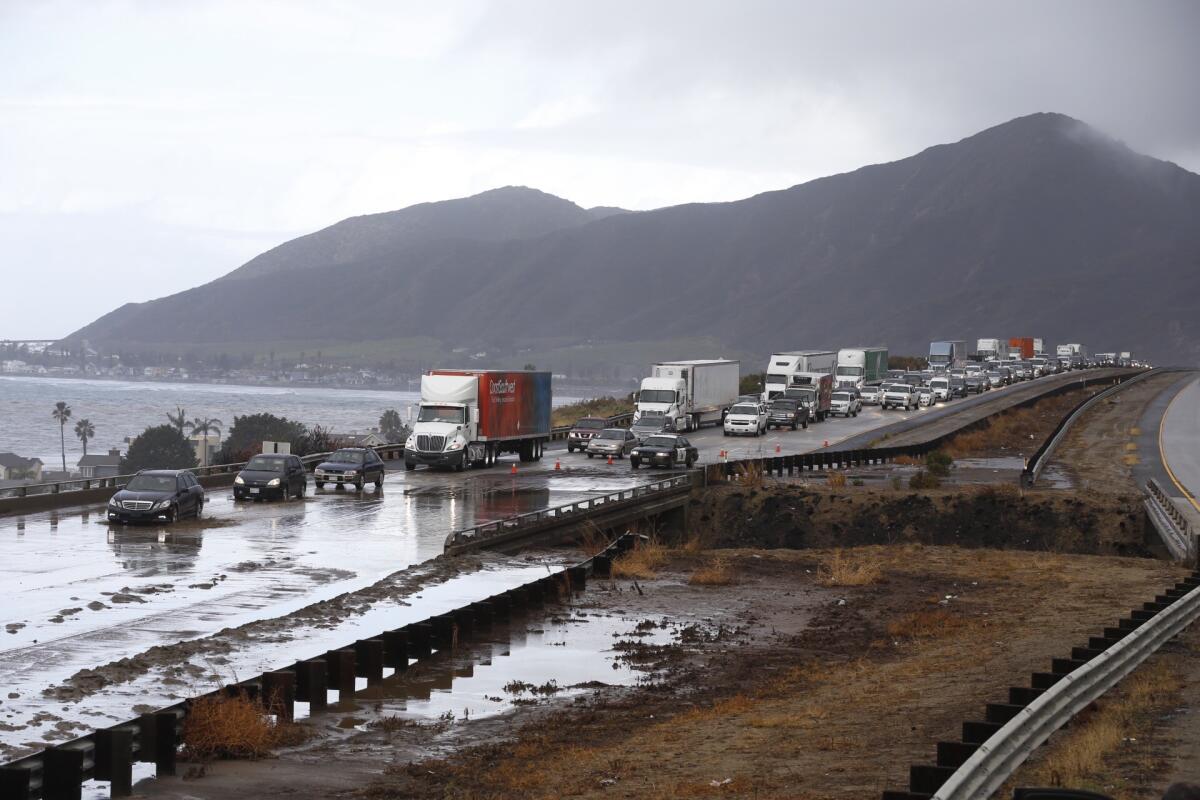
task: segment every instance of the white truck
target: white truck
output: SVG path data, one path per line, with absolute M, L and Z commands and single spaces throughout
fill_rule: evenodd
M 837 353 L 836 389 L 854 389 L 860 391 L 867 385 L 879 385 L 887 375 L 888 351 L 886 347 L 843 348 Z
M 1072 369 L 1078 369 L 1084 366 L 1088 356 L 1087 349 L 1079 343 L 1059 344 L 1056 349 L 1057 357 L 1060 363 L 1063 363 L 1065 367 Z
M 998 361 L 1007 360 L 1009 356 L 1009 352 L 1008 341 L 1005 339 L 993 338 L 977 339 L 976 352 L 985 361 Z
M 838 354 L 833 351 L 808 350 L 810 351 L 791 351 L 772 354 L 767 366 L 764 390 L 763 401 L 767 402 L 784 393 L 786 389 L 794 385 L 794 376 L 800 373 L 820 373 L 834 375 L 838 362 Z
M 651 375 L 642 381 L 636 404 L 635 419 L 650 416 L 670 418 L 677 431 L 692 431 L 705 424 L 722 422 L 725 415 L 737 399 L 740 379 L 740 361 L 717 359 L 713 360 L 689 360 L 657 363 L 652 368 Z
M 929 367 L 935 371 L 942 371 L 962 367 L 966 360 L 966 350 L 965 341 L 959 340 L 943 340 L 931 342 L 929 352 L 928 361 Z

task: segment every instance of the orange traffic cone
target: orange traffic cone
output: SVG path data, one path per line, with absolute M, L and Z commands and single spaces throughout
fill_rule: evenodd
M 775 453 L 780 455 L 781 451 L 781 445 L 777 444 L 775 447 Z
M 556 460 L 554 468 L 555 471 L 560 471 L 561 469 L 561 464 L 560 460 L 556 458 Z
M 829 445 L 829 444 L 828 440 L 824 440 L 823 445 L 823 447 L 828 447 Z
M 510 475 L 514 475 L 518 474 L 518 469 L 516 463 L 513 463 L 510 470 Z
M 613 465 L 613 457 L 610 455 L 607 460 L 607 465 Z

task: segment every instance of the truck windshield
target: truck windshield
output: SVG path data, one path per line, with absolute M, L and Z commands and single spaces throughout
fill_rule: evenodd
M 766 384 L 787 384 L 787 374 L 768 373 L 766 377 Z
M 427 422 L 461 424 L 465 421 L 465 411 L 462 406 L 421 405 L 418 417 L 418 422 Z
M 855 366 L 838 366 L 836 374 L 839 376 L 847 376 L 856 377 L 864 374 L 864 368 Z
M 639 402 L 646 403 L 674 403 L 676 398 L 676 393 L 674 390 L 658 389 L 648 389 L 642 391 L 639 396 Z
M 796 400 L 775 400 L 771 405 L 772 410 L 790 412 L 795 411 L 796 407 Z

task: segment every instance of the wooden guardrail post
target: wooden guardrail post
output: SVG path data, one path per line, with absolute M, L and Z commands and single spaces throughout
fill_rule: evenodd
M 110 782 L 110 797 L 126 797 L 132 794 L 133 729 L 126 727 L 97 730 L 93 737 L 95 745 L 94 776 L 97 780 Z

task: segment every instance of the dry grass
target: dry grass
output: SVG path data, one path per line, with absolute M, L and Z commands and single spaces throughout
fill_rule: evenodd
M 877 583 L 882 577 L 882 568 L 878 561 L 865 553 L 857 553 L 851 557 L 841 550 L 835 550 L 833 555 L 819 565 L 817 581 L 820 585 L 828 587 L 865 586 Z
M 887 629 L 889 635 L 896 639 L 910 639 L 915 640 L 937 638 L 950 635 L 956 635 L 964 629 L 976 625 L 977 621 L 951 612 L 946 609 L 936 609 L 913 612 L 889 623 Z
M 669 555 L 666 547 L 654 540 L 644 542 L 639 540 L 633 549 L 615 559 L 612 565 L 613 578 L 646 579 L 654 578 L 667 562 Z
M 847 481 L 845 474 L 838 472 L 832 472 L 827 477 L 827 481 L 830 488 L 837 489 L 845 488 Z
M 695 570 L 690 577 L 688 582 L 692 585 L 711 586 L 724 586 L 732 584 L 734 580 L 732 570 L 726 559 L 716 558 L 709 563 Z
M 555 426 L 573 425 L 579 419 L 585 417 L 598 417 L 605 418 L 634 411 L 634 405 L 629 398 L 621 399 L 611 397 L 602 397 L 558 407 L 553 410 L 551 424 Z
M 218 759 L 255 759 L 267 756 L 278 742 L 276 729 L 261 707 L 243 694 L 231 697 L 221 695 L 199 698 L 193 703 L 185 720 L 182 737 L 185 757 L 190 760 L 203 761 Z
M 734 482 L 743 487 L 748 488 L 761 488 L 764 484 L 765 476 L 764 471 L 760 463 L 756 462 L 750 462 L 739 466 L 734 478 Z
M 1162 660 L 1155 660 L 1126 679 L 1111 696 L 1102 699 L 1097 710 L 1065 732 L 1059 740 L 1053 743 L 1034 771 L 1038 784 L 1054 786 L 1083 786 L 1093 782 L 1094 777 L 1111 766 L 1113 754 L 1123 748 L 1126 740 L 1138 732 L 1139 718 L 1152 709 L 1170 704 L 1182 685 L 1178 672 Z
M 577 540 L 579 549 L 589 558 L 605 550 L 611 542 L 592 521 L 585 521 Z

